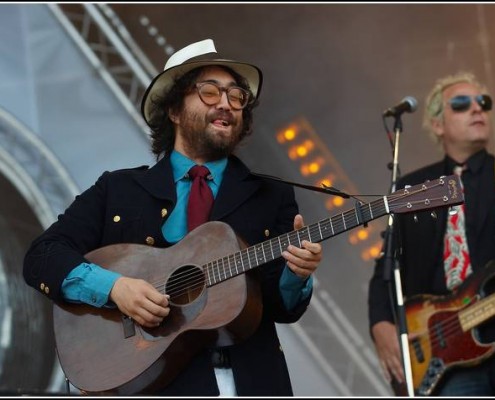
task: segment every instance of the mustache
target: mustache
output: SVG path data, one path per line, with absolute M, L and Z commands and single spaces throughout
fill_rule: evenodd
M 227 111 L 221 110 L 217 111 L 214 111 L 210 116 L 210 121 L 213 121 L 218 119 L 227 121 L 230 125 L 231 124 L 235 121 L 233 114 Z

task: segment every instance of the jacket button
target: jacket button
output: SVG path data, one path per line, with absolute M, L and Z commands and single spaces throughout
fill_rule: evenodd
M 164 208 L 161 210 L 161 215 L 163 219 L 167 214 L 168 212 L 166 208 Z
M 122 218 L 118 215 L 116 215 L 113 217 L 113 221 L 115 222 L 119 222 L 121 219 Z
M 265 237 L 269 237 L 270 233 L 271 232 L 267 229 L 266 228 L 264 232 L 265 236 Z
M 155 242 L 154 238 L 150 236 L 146 237 L 146 240 L 145 240 L 148 245 L 152 246 Z
M 40 285 L 40 290 L 43 291 L 44 291 L 45 285 L 46 284 L 42 283 Z
M 45 294 L 49 294 L 49 287 L 47 286 L 45 286 L 44 289 Z

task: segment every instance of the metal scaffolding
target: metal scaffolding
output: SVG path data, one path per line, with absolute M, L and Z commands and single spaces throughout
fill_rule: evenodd
M 143 95 L 151 80 L 158 72 L 146 56 L 140 49 L 116 14 L 106 4 L 68 4 L 46 4 L 53 14 L 114 94 L 118 100 L 140 128 L 145 136 L 149 138 L 149 129 L 141 116 L 140 103 Z

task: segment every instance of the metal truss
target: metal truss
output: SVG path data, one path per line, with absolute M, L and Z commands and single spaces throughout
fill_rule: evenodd
M 53 14 L 111 90 L 139 127 L 145 136 L 149 139 L 149 130 L 140 113 L 140 103 L 143 95 L 151 80 L 158 72 L 146 56 L 140 49 L 116 14 L 106 4 L 93 4 L 68 3 L 64 4 L 46 4 Z
M 16 188 L 29 204 L 43 227 L 47 228 L 55 219 L 58 214 L 62 213 L 80 191 L 74 181 L 69 175 L 66 169 L 39 137 L 17 119 L 5 110 L 0 107 L 0 170 Z

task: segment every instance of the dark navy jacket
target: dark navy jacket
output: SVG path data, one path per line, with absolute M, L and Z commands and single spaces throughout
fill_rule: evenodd
M 163 238 L 161 227 L 175 206 L 176 196 L 171 166 L 168 157 L 164 157 L 151 168 L 143 167 L 103 173 L 94 185 L 77 197 L 55 223 L 33 242 L 25 257 L 24 276 L 27 283 L 54 301 L 63 301 L 60 290 L 61 284 L 70 271 L 85 260 L 84 254 L 106 245 L 120 243 L 148 244 L 157 247 L 167 247 L 171 245 Z M 280 396 L 293 395 L 284 355 L 276 333 L 275 322 L 288 323 L 297 321 L 306 310 L 310 297 L 289 312 L 285 310 L 278 286 L 285 262 L 281 259 L 256 268 L 261 283 L 263 307 L 262 321 L 253 335 L 243 342 L 230 347 L 231 360 L 238 396 Z M 231 156 L 229 160 L 211 215 L 211 219 L 226 222 L 250 246 L 293 230 L 293 220 L 298 210 L 293 189 L 288 185 L 250 175 L 249 170 L 237 157 Z M 215 377 L 207 351 L 202 351 L 168 387 L 158 393 L 165 396 L 184 395 L 193 396 L 218 395 Z M 114 219 L 115 215 L 121 217 L 117 223 Z

